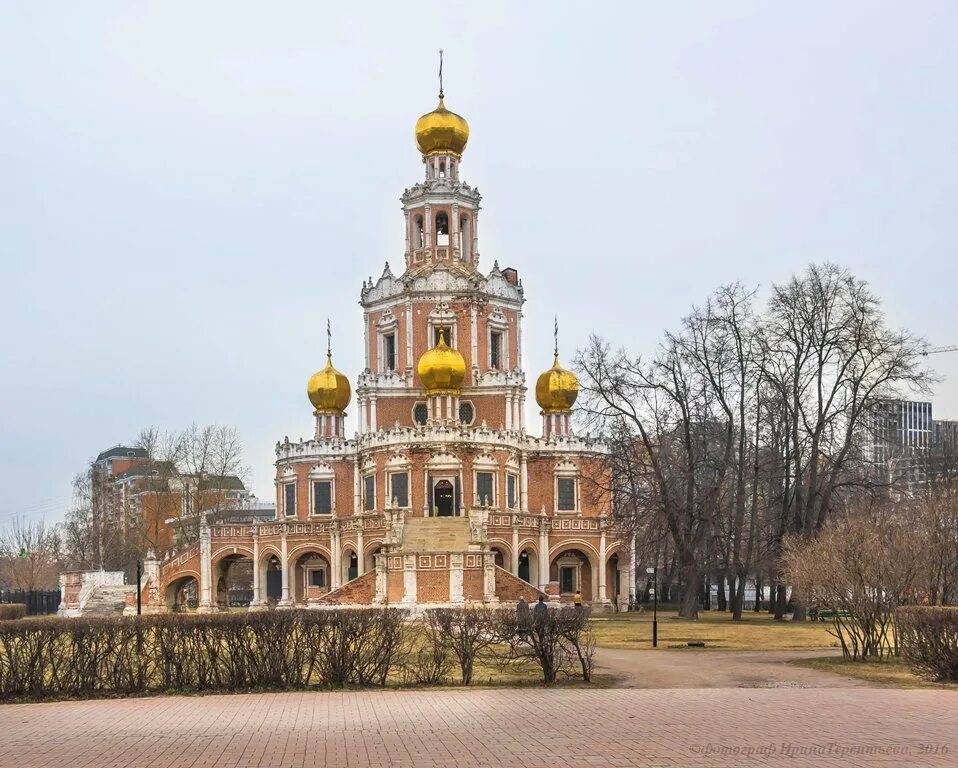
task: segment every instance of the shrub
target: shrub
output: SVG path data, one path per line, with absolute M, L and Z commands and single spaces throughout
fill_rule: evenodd
M 10 620 L 19 619 L 25 617 L 27 612 L 27 607 L 25 604 L 15 603 L 9 604 L 0 604 L 0 620 Z
M 560 675 L 575 676 L 577 667 L 585 681 L 591 681 L 594 643 L 588 621 L 588 612 L 580 608 L 564 607 L 557 609 L 550 608 L 543 618 L 536 617 L 521 621 L 516 611 L 501 611 L 499 617 L 498 635 L 508 644 L 511 659 L 518 662 L 534 662 L 539 666 L 546 684 L 554 684 Z
M 896 613 L 896 628 L 902 654 L 916 674 L 933 680 L 958 682 L 958 607 L 940 607 L 910 606 L 898 609 Z

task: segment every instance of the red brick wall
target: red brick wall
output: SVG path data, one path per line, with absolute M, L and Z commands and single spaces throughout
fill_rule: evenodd
M 449 570 L 418 570 L 417 575 L 417 602 L 445 602 L 449 600 L 450 592 L 449 588 L 450 576 Z

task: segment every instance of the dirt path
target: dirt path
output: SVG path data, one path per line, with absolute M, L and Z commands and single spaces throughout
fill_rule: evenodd
M 601 673 L 612 674 L 618 678 L 618 687 L 635 688 L 837 688 L 863 687 L 869 685 L 860 680 L 789 664 L 791 660 L 837 655 L 834 650 L 754 651 L 632 650 L 596 648 L 596 669 Z

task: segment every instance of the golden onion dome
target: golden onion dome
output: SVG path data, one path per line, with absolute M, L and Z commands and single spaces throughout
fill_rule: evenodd
M 318 413 L 337 413 L 342 414 L 350 401 L 351 395 L 351 389 L 347 377 L 334 368 L 331 362 L 331 357 L 328 353 L 326 366 L 312 375 L 308 381 L 307 392 L 310 401 Z
M 466 146 L 469 136 L 469 129 L 467 121 L 459 115 L 446 109 L 441 93 L 437 109 L 421 116 L 416 123 L 415 133 L 417 146 L 424 155 L 446 153 L 461 156 Z
M 466 373 L 466 368 L 464 359 L 460 353 L 446 344 L 442 330 L 438 344 L 420 357 L 417 368 L 420 379 L 427 390 L 428 394 L 448 394 L 457 395 Z
M 579 383 L 577 378 L 572 372 L 560 367 L 557 353 L 552 368 L 542 373 L 537 380 L 535 390 L 536 399 L 543 413 L 569 413 L 576 400 L 579 389 Z

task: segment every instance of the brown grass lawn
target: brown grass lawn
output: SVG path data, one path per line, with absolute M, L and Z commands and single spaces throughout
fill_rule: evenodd
M 924 680 L 913 673 L 901 658 L 893 658 L 883 661 L 851 661 L 841 657 L 827 657 L 825 658 L 802 659 L 789 662 L 797 665 L 865 680 L 879 685 L 891 687 L 949 689 L 958 691 L 958 684 L 950 683 L 938 683 Z
M 688 641 L 705 641 L 705 649 L 746 650 L 777 650 L 827 648 L 838 647 L 838 642 L 828 631 L 829 624 L 817 622 L 777 622 L 767 613 L 745 612 L 742 622 L 733 622 L 728 612 L 700 611 L 698 621 L 679 619 L 675 611 L 658 613 L 658 639 L 660 648 L 687 648 Z M 651 648 L 652 612 L 604 615 L 593 617 L 592 624 L 597 646 L 610 648 L 633 649 Z

